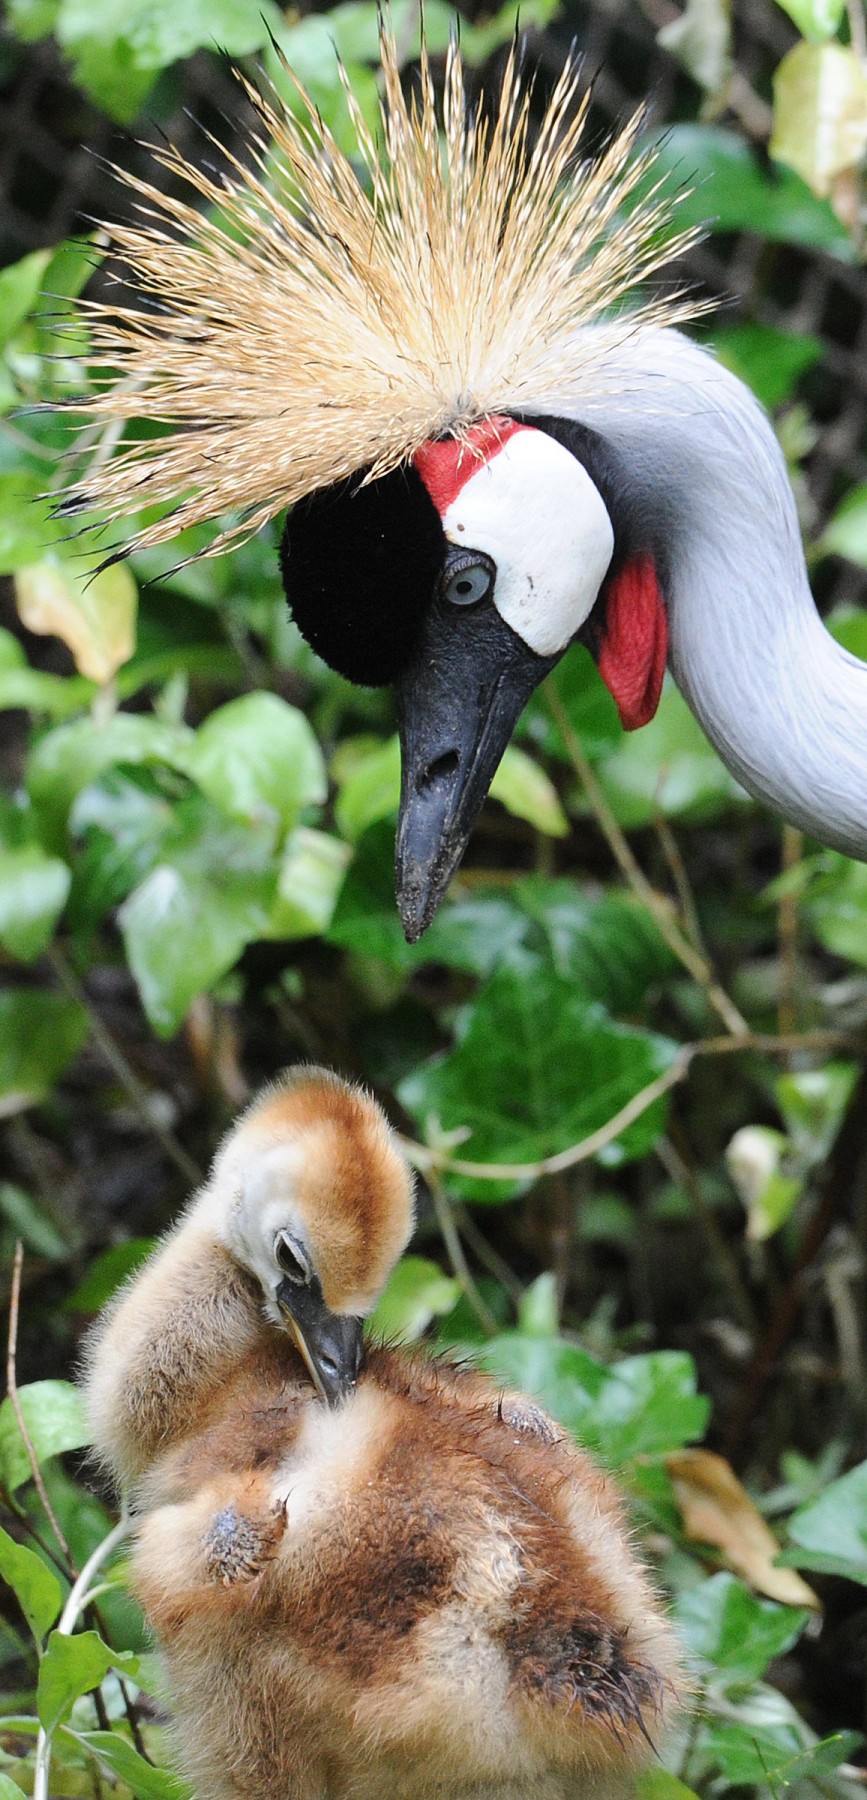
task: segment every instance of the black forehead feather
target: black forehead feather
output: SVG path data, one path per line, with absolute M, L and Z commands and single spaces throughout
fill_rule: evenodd
M 304 638 L 328 665 L 357 684 L 374 686 L 392 683 L 410 661 L 444 561 L 446 541 L 438 513 L 417 471 L 408 465 L 364 486 L 363 475 L 316 493 L 296 505 L 286 523 L 281 549 L 282 578 L 291 613 Z

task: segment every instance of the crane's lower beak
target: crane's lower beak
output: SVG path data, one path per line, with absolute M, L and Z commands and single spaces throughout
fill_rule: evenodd
M 462 609 L 437 598 L 427 617 L 415 659 L 396 684 L 402 763 L 401 795 L 396 845 L 396 893 L 398 909 L 407 941 L 416 942 L 431 922 L 461 858 L 515 724 L 529 697 L 560 657 L 544 658 L 532 652 L 504 621 L 491 602 Z
M 301 1354 L 319 1393 L 329 1404 L 337 1404 L 355 1389 L 363 1357 L 363 1322 L 360 1318 L 333 1314 L 325 1306 L 318 1284 L 307 1286 L 284 1279 L 276 1289 L 276 1303 Z

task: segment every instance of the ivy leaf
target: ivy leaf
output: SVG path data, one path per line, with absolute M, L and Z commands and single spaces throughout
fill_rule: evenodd
M 287 840 L 278 873 L 276 901 L 270 917 L 268 937 L 293 939 L 324 935 L 328 928 L 351 854 L 349 847 L 335 836 L 306 827 L 298 827 Z
M 42 953 L 48 944 L 69 892 L 71 873 L 67 865 L 59 859 L 46 856 L 36 845 L 0 852 L 0 944 L 13 956 L 23 961 L 32 961 Z
M 0 1117 L 9 1116 L 39 1102 L 50 1093 L 56 1082 L 78 1053 L 88 1034 L 89 1023 L 86 1010 L 73 999 L 36 989 L 16 988 L 0 993 Z
M 252 693 L 239 698 L 213 712 L 197 732 L 186 757 L 186 769 L 204 792 L 232 818 L 253 822 L 274 821 L 291 830 L 305 806 L 323 803 L 327 790 L 326 770 L 317 739 L 303 714 L 272 693 Z
M 95 1631 L 87 1631 L 71 1636 L 56 1630 L 51 1633 L 45 1654 L 40 1663 L 37 1687 L 37 1710 L 44 1730 L 50 1734 L 69 1717 L 76 1699 L 100 1685 L 111 1668 L 120 1668 L 133 1675 L 138 1667 L 138 1659 L 132 1652 L 112 1650 Z
M 47 1632 L 58 1617 L 62 1603 L 62 1590 L 56 1577 L 41 1558 L 26 1547 L 18 1543 L 0 1526 L 0 1573 L 13 1590 L 35 1639 L 40 1646 Z
M 602 788 L 619 822 L 628 829 L 650 825 L 659 814 L 689 821 L 703 821 L 715 818 L 749 799 L 715 753 L 690 709 L 672 682 L 667 680 L 656 716 L 640 732 L 624 734 L 616 748 L 597 771 Z M 582 801 L 582 810 L 589 810 L 588 803 Z
M 588 999 L 601 1002 L 613 1013 L 631 1012 L 644 998 L 649 986 L 670 971 L 675 960 L 647 909 L 630 895 L 613 889 L 602 895 L 587 896 L 572 880 L 564 878 L 552 881 L 530 876 L 516 883 L 511 892 L 513 901 L 537 925 L 553 968 Z
M 599 1006 L 591 1004 L 551 967 L 515 952 L 495 970 L 467 1011 L 464 1031 L 455 1050 L 402 1081 L 398 1094 L 423 1131 L 433 1118 L 439 1131 L 469 1128 L 469 1141 L 461 1145 L 462 1160 L 531 1163 L 577 1142 L 602 1126 L 670 1064 L 677 1052 L 674 1043 L 613 1022 Z M 661 1128 L 665 1104 L 657 1103 L 638 1119 L 606 1153 L 606 1159 L 616 1161 L 643 1154 L 653 1144 Z M 497 1190 L 476 1180 L 471 1191 L 476 1198 L 498 1199 Z
M 101 685 L 109 681 L 134 652 L 138 594 L 134 579 L 127 565 L 119 564 L 94 574 L 55 555 L 19 568 L 15 576 L 16 605 L 23 624 L 35 634 L 58 636 L 71 650 L 79 673 Z
M 195 996 L 206 991 L 233 966 L 242 950 L 254 939 L 267 936 L 276 896 L 276 877 L 271 830 L 246 830 L 223 819 L 202 796 L 192 794 L 175 807 L 176 836 L 164 857 L 126 899 L 118 916 L 128 960 L 149 1019 L 158 1035 L 168 1037 L 179 1028 Z
M 845 13 L 845 0 L 777 0 L 792 19 L 803 37 L 814 44 L 836 35 Z
M 508 745 L 491 782 L 490 795 L 514 816 L 525 820 L 545 835 L 559 837 L 568 836 L 570 827 L 552 782 L 540 765 L 514 745 Z
M 862 567 L 867 567 L 867 483 L 863 483 L 850 490 L 836 510 L 819 542 L 819 547 L 824 554 L 836 554 L 844 557 Z
M 34 252 L 0 271 L 0 347 L 9 342 L 35 306 L 52 253 L 51 249 Z
M 835 42 L 811 43 L 801 42 L 784 57 L 774 74 L 774 127 L 769 146 L 771 155 L 797 172 L 818 197 L 830 194 L 835 177 L 859 163 L 867 145 L 867 78 L 854 51 Z
M 389 1341 L 411 1342 L 421 1337 L 434 1318 L 444 1316 L 453 1310 L 460 1296 L 460 1285 L 456 1279 L 446 1276 L 438 1264 L 422 1257 L 404 1256 L 396 1266 L 383 1293 L 370 1318 L 370 1329 L 376 1337 Z
M 117 764 L 142 765 L 164 764 L 184 771 L 188 751 L 194 735 L 186 726 L 172 724 L 152 716 L 118 712 L 97 732 L 88 718 L 59 726 L 42 737 L 33 749 L 28 766 L 27 783 L 34 806 L 38 809 L 47 837 L 64 842 L 68 815 L 77 794 L 106 770 Z
M 805 1607 L 790 1607 L 753 1595 L 735 1576 L 722 1572 L 680 1595 L 675 1602 L 675 1616 L 679 1635 L 689 1650 L 721 1672 L 727 1686 L 743 1685 L 763 1676 L 769 1663 L 792 1646 L 800 1636 L 811 1614 Z
M 829 1485 L 819 1498 L 798 1509 L 789 1522 L 789 1536 L 796 1549 L 786 1560 L 796 1562 L 797 1566 L 843 1576 L 867 1586 L 867 1461 L 864 1461 Z
M 84 1447 L 90 1441 L 81 1392 L 69 1382 L 47 1378 L 18 1388 L 18 1398 L 30 1442 L 39 1465 L 55 1456 Z M 31 1478 L 31 1464 L 9 1396 L 0 1405 L 0 1473 L 3 1485 L 10 1494 Z
M 557 1336 L 543 1337 L 511 1330 L 494 1337 L 474 1351 L 475 1360 L 503 1386 L 516 1389 L 537 1399 L 553 1417 L 580 1439 L 609 1378 L 609 1372 L 605 1365 L 576 1346 Z
M 850 237 L 825 200 L 818 198 L 792 168 L 768 173 L 747 143 L 734 132 L 718 126 L 689 123 L 668 128 L 656 142 L 652 181 L 667 176 L 678 192 L 677 226 L 684 228 L 694 225 L 725 233 L 756 231 L 768 240 L 803 245 L 812 255 L 821 249 L 849 263 L 857 259 Z
M 126 1279 L 139 1268 L 153 1250 L 155 1242 L 154 1238 L 132 1238 L 110 1247 L 93 1259 L 83 1280 L 64 1303 L 66 1310 L 88 1314 L 99 1312 Z
M 806 333 L 798 334 L 756 323 L 746 323 L 714 332 L 713 343 L 719 357 L 725 366 L 747 383 L 767 410 L 774 411 L 790 400 L 800 379 L 819 359 L 823 352 L 821 339 Z

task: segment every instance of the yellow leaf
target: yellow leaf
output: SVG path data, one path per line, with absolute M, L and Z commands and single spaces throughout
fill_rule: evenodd
M 762 1594 L 786 1604 L 820 1608 L 818 1597 L 795 1570 L 773 1566 L 781 1547 L 725 1458 L 700 1449 L 671 1452 L 665 1459 L 683 1519 L 685 1533 L 691 1540 L 717 1547 L 730 1567 Z
M 867 147 L 867 80 L 854 51 L 835 42 L 814 43 L 800 42 L 785 57 L 774 74 L 774 128 L 769 148 L 772 155 L 795 170 L 820 197 L 829 195 L 836 176 L 859 163 Z
M 100 683 L 108 682 L 134 652 L 137 603 L 137 587 L 126 565 L 119 564 L 94 576 L 53 555 L 19 570 L 14 578 L 17 606 L 22 623 L 36 634 L 58 636 L 68 645 L 80 674 Z

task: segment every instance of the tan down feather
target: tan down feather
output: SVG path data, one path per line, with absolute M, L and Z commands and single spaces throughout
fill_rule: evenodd
M 638 1765 L 675 1708 L 681 1683 L 675 1643 L 633 1545 L 612 1483 L 538 1406 L 471 1371 L 394 1348 L 370 1346 L 357 1386 L 339 1409 L 322 1404 L 288 1333 L 266 1316 L 267 1292 L 225 1245 L 242 1173 L 283 1137 L 290 1152 L 285 1200 L 320 1256 L 332 1216 L 342 1238 L 348 1221 L 383 1279 L 389 1211 L 394 1258 L 407 1231 L 407 1200 L 399 1147 L 373 1098 L 312 1068 L 295 1072 L 264 1094 L 224 1142 L 206 1184 L 181 1220 L 107 1310 L 89 1341 L 86 1395 L 94 1442 L 107 1470 L 129 1491 L 134 1512 L 131 1579 L 167 1661 L 177 1757 L 201 1800 L 626 1800 Z
M 111 461 L 97 457 L 72 488 L 64 512 L 95 510 L 116 519 L 149 505 L 172 509 L 133 538 L 136 546 L 164 543 L 186 527 L 234 511 L 208 553 L 249 535 L 278 510 L 361 469 L 382 476 L 439 433 L 460 434 L 492 412 L 544 409 L 546 394 L 605 390 L 605 356 L 638 327 L 681 322 L 698 309 L 680 294 L 646 301 L 627 313 L 622 304 L 636 286 L 693 240 L 691 232 L 669 235 L 677 197 L 649 179 L 655 152 L 636 148 L 643 118 L 638 112 L 596 159 L 578 161 L 590 98 L 579 98 L 580 65 L 569 59 L 531 143 L 529 90 L 513 48 L 492 120 L 468 106 L 461 55 L 454 43 L 447 54 L 441 138 L 430 64 L 422 53 L 420 90 L 408 101 L 402 90 L 396 45 L 387 24 L 381 31 L 383 158 L 345 82 L 358 140 L 360 174 L 341 150 L 300 88 L 301 118 L 238 76 L 258 118 L 245 150 L 222 181 L 189 163 L 173 146 L 155 151 L 156 160 L 194 191 L 189 203 L 127 174 L 141 222 L 110 230 L 111 250 L 139 282 L 145 305 L 88 304 L 100 391 L 86 408 L 111 427 L 138 419 L 171 427 L 169 434 L 131 442 Z M 608 326 L 583 338 L 579 328 L 606 316 Z

